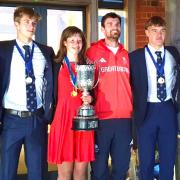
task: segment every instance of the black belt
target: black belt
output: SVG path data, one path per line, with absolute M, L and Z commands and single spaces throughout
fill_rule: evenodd
M 167 99 L 169 100 L 158 102 L 148 102 L 146 103 L 153 104 L 160 104 L 172 102 L 172 99 Z
M 4 112 L 8 114 L 15 115 L 23 118 L 30 117 L 36 114 L 37 113 L 42 113 L 43 112 L 43 108 L 40 108 L 38 109 L 34 112 L 26 111 L 22 111 L 11 109 L 4 109 Z

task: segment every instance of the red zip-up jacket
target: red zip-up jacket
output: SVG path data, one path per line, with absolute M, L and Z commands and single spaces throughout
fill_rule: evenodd
M 87 51 L 87 56 L 91 62 L 92 61 L 97 64 L 100 69 L 99 83 L 95 89 L 96 102 L 95 106 L 95 110 L 97 115 L 101 120 L 115 118 L 131 118 L 132 114 L 132 95 L 130 83 L 130 78 L 129 61 L 128 52 L 124 48 L 122 44 L 119 44 L 119 49 L 115 55 L 111 50 L 107 48 L 105 44 L 104 39 L 102 39 L 92 45 Z

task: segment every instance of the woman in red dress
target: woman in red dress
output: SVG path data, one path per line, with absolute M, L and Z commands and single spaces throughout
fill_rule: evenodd
M 58 180 L 72 180 L 72 176 L 74 180 L 85 180 L 86 178 L 87 167 L 89 162 L 94 160 L 94 131 L 76 131 L 72 130 L 72 126 L 73 118 L 76 115 L 78 107 L 82 104 L 82 101 L 90 103 L 92 101 L 92 97 L 90 95 L 86 96 L 82 96 L 81 92 L 77 89 L 76 77 L 75 64 L 86 64 L 85 54 L 86 48 L 86 41 L 83 32 L 78 28 L 74 26 L 68 26 L 63 32 L 61 37 L 60 46 L 59 50 L 56 56 L 55 61 L 60 65 L 58 71 L 57 75 L 58 79 L 57 84 L 57 104 L 53 121 L 51 125 L 50 130 L 48 146 L 48 159 L 49 163 L 57 164 L 58 170 Z

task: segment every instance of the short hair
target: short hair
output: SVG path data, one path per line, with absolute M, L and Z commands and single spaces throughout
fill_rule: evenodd
M 100 26 L 105 27 L 105 22 L 107 18 L 118 18 L 121 25 L 121 17 L 117 14 L 113 12 L 111 12 L 106 14 L 102 17 L 101 24 L 102 25 Z
M 22 7 L 17 7 L 14 12 L 14 22 L 19 22 L 23 15 L 26 15 L 30 17 L 31 18 L 33 18 L 38 22 L 41 18 L 39 14 L 32 9 L 34 8 L 26 7 L 20 6 Z
M 145 30 L 149 29 L 148 28 L 148 27 L 153 26 L 159 26 L 166 27 L 166 23 L 164 19 L 162 17 L 158 16 L 152 16 L 150 19 L 149 18 L 145 24 Z

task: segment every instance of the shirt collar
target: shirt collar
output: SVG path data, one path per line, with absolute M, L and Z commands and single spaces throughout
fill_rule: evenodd
M 33 41 L 30 42 L 25 44 L 26 43 L 21 42 L 20 40 L 16 39 L 16 41 L 18 45 L 21 49 L 25 49 L 22 47 L 25 45 L 29 45 L 30 47 L 30 49 L 32 49 Z
M 164 55 L 164 46 L 163 46 L 160 48 L 158 50 L 153 47 L 149 44 L 148 43 L 148 47 L 153 55 L 155 55 L 156 50 L 157 51 L 161 51 L 161 57 L 165 56 Z

